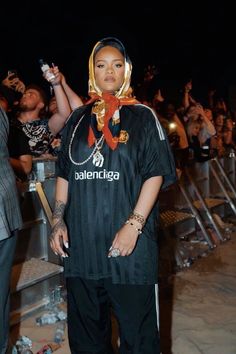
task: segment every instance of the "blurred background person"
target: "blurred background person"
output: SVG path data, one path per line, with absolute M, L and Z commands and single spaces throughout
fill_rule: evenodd
M 1 283 L 0 300 L 0 353 L 5 354 L 7 350 L 9 331 L 10 289 L 10 281 L 11 271 L 15 250 L 17 238 L 17 231 L 22 225 L 22 220 L 20 210 L 17 190 L 15 176 L 9 161 L 9 156 L 7 144 L 9 129 L 9 123 L 5 111 L 0 107 L 0 279 Z
M 56 77 L 51 82 L 55 94 L 57 105 L 57 112 L 55 113 L 48 119 L 47 111 L 48 99 L 43 89 L 37 85 L 33 84 L 27 86 L 19 102 L 18 109 L 15 119 L 11 120 L 9 139 L 9 151 L 11 159 L 11 163 L 15 172 L 20 179 L 25 179 L 27 175 L 32 170 L 32 158 L 42 156 L 48 153 L 51 143 L 55 137 L 61 130 L 64 126 L 71 111 L 71 109 L 66 95 L 61 83 L 61 76 L 57 66 L 51 69 Z

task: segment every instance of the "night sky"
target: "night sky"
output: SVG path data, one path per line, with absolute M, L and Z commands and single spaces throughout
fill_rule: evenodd
M 236 83 L 236 57 L 235 53 L 236 37 L 236 6 L 227 4 L 227 2 L 207 1 L 203 2 L 197 1 L 182 2 L 178 1 L 156 1 L 149 5 L 137 6 L 137 2 L 133 8 L 125 2 L 94 3 L 84 1 L 85 8 L 79 10 L 75 9 L 75 5 L 82 6 L 82 1 L 30 1 L 26 0 L 14 5 L 9 1 L 1 5 L 1 42 L 2 46 L 0 58 L 0 78 L 4 77 L 9 69 L 17 69 L 20 76 L 26 84 L 33 82 L 45 85 L 38 63 L 38 59 L 43 58 L 49 62 L 57 64 L 66 77 L 68 82 L 76 92 L 86 95 L 87 91 L 87 77 L 88 57 L 96 41 L 107 36 L 115 36 L 122 40 L 133 63 L 133 84 L 135 85 L 142 81 L 145 66 L 152 64 L 156 65 L 158 70 L 157 81 L 169 83 L 173 85 L 179 85 L 189 78 L 193 78 L 193 84 L 200 87 L 219 86 L 223 87 Z

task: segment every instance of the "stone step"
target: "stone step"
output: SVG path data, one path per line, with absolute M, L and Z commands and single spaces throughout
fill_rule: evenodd
M 11 281 L 11 292 L 16 292 L 40 282 L 57 274 L 62 273 L 64 269 L 63 266 L 58 265 L 47 261 L 35 258 L 32 258 L 22 263 L 16 264 L 13 267 Z

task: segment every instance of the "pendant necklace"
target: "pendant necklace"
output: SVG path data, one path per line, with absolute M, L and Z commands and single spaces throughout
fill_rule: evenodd
M 92 163 L 97 167 L 102 167 L 104 162 L 104 158 L 102 154 L 101 155 L 101 150 L 103 146 L 104 140 L 104 134 L 97 140 L 95 142 L 95 146 L 88 158 L 83 161 L 79 162 L 76 162 L 72 157 L 72 144 L 77 130 L 81 122 L 84 117 L 84 115 L 83 115 L 75 127 L 73 132 L 71 138 L 69 145 L 69 155 L 70 161 L 74 164 L 78 166 L 84 165 L 86 163 L 92 158 Z
M 96 140 L 95 145 L 96 151 L 94 151 L 92 163 L 96 166 L 98 167 L 102 167 L 104 162 L 104 158 L 100 151 L 101 151 L 104 141 L 104 135 L 102 135 L 102 141 L 101 138 L 97 141 Z M 100 141 L 101 139 L 101 143 Z

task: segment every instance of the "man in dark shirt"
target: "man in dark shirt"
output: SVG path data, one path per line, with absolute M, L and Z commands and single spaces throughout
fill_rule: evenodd
M 42 89 L 36 85 L 29 85 L 22 96 L 19 103 L 19 112 L 16 118 L 11 121 L 9 140 L 9 151 L 11 159 L 10 160 L 14 170 L 17 175 L 26 175 L 32 170 L 32 156 L 39 156 L 48 151 L 49 146 L 55 136 L 63 127 L 71 111 L 66 94 L 61 85 L 61 76 L 57 67 L 52 68 L 55 75 L 55 79 L 51 83 L 53 87 L 58 107 L 58 111 L 50 117 L 50 119 L 45 118 L 46 113 L 47 101 L 46 95 Z

